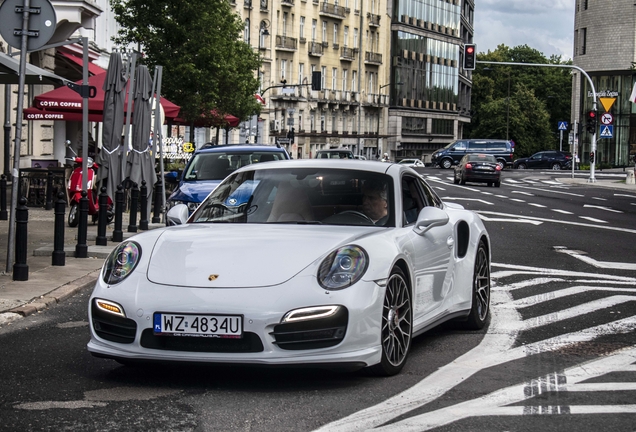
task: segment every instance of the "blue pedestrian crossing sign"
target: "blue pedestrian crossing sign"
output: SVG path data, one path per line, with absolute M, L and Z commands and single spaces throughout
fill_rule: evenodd
M 612 138 L 613 136 L 613 125 L 601 125 L 600 130 L 600 138 Z
M 559 121 L 558 124 L 558 130 L 567 130 L 568 128 L 568 122 L 563 121 Z

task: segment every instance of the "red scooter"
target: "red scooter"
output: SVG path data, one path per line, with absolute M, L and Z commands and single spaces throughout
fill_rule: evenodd
M 83 179 L 82 166 L 83 159 L 77 155 L 70 146 L 66 146 L 76 155 L 69 159 L 74 162 L 75 166 L 69 180 L 68 185 L 69 206 L 68 223 L 69 227 L 74 227 L 78 225 L 79 221 L 79 204 L 81 196 Z M 92 218 L 92 222 L 96 223 L 98 219 L 99 208 L 97 187 L 95 179 L 98 166 L 90 156 L 87 161 L 88 171 L 87 185 L 88 213 Z M 110 197 L 108 199 L 108 206 L 107 220 L 110 224 L 114 218 L 113 203 Z

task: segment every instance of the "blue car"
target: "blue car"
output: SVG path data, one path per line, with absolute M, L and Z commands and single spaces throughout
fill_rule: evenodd
M 167 200 L 167 210 L 178 204 L 186 204 L 191 214 L 198 206 L 217 185 L 230 174 L 240 167 L 254 163 L 285 160 L 291 159 L 284 148 L 276 146 L 243 144 L 239 145 L 220 145 L 216 146 L 206 144 L 201 149 L 197 150 L 187 164 L 177 187 Z

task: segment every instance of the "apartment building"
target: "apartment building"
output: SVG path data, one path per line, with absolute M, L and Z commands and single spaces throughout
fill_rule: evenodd
M 597 149 L 595 161 L 614 166 L 625 166 L 630 164 L 630 155 L 636 154 L 636 105 L 629 100 L 635 82 L 636 48 L 636 9 L 633 1 L 621 0 L 604 1 L 576 0 L 574 31 L 574 49 L 573 64 L 585 70 L 591 79 L 596 93 L 597 107 L 600 114 L 605 113 L 606 109 L 600 102 L 601 97 L 605 103 L 611 103 L 607 111 L 612 114 L 613 122 L 608 129 L 604 125 L 597 129 Z M 572 122 L 586 123 L 586 113 L 592 109 L 594 97 L 592 87 L 586 77 L 579 72 L 574 72 L 572 104 Z M 589 156 L 592 136 L 583 126 L 579 132 L 578 153 L 583 164 L 589 164 Z

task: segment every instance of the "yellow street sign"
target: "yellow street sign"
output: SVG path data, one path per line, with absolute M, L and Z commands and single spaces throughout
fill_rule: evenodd
M 599 99 L 605 110 L 605 112 L 609 112 L 609 111 L 615 102 L 616 100 L 616 98 L 608 97 L 600 97 Z

